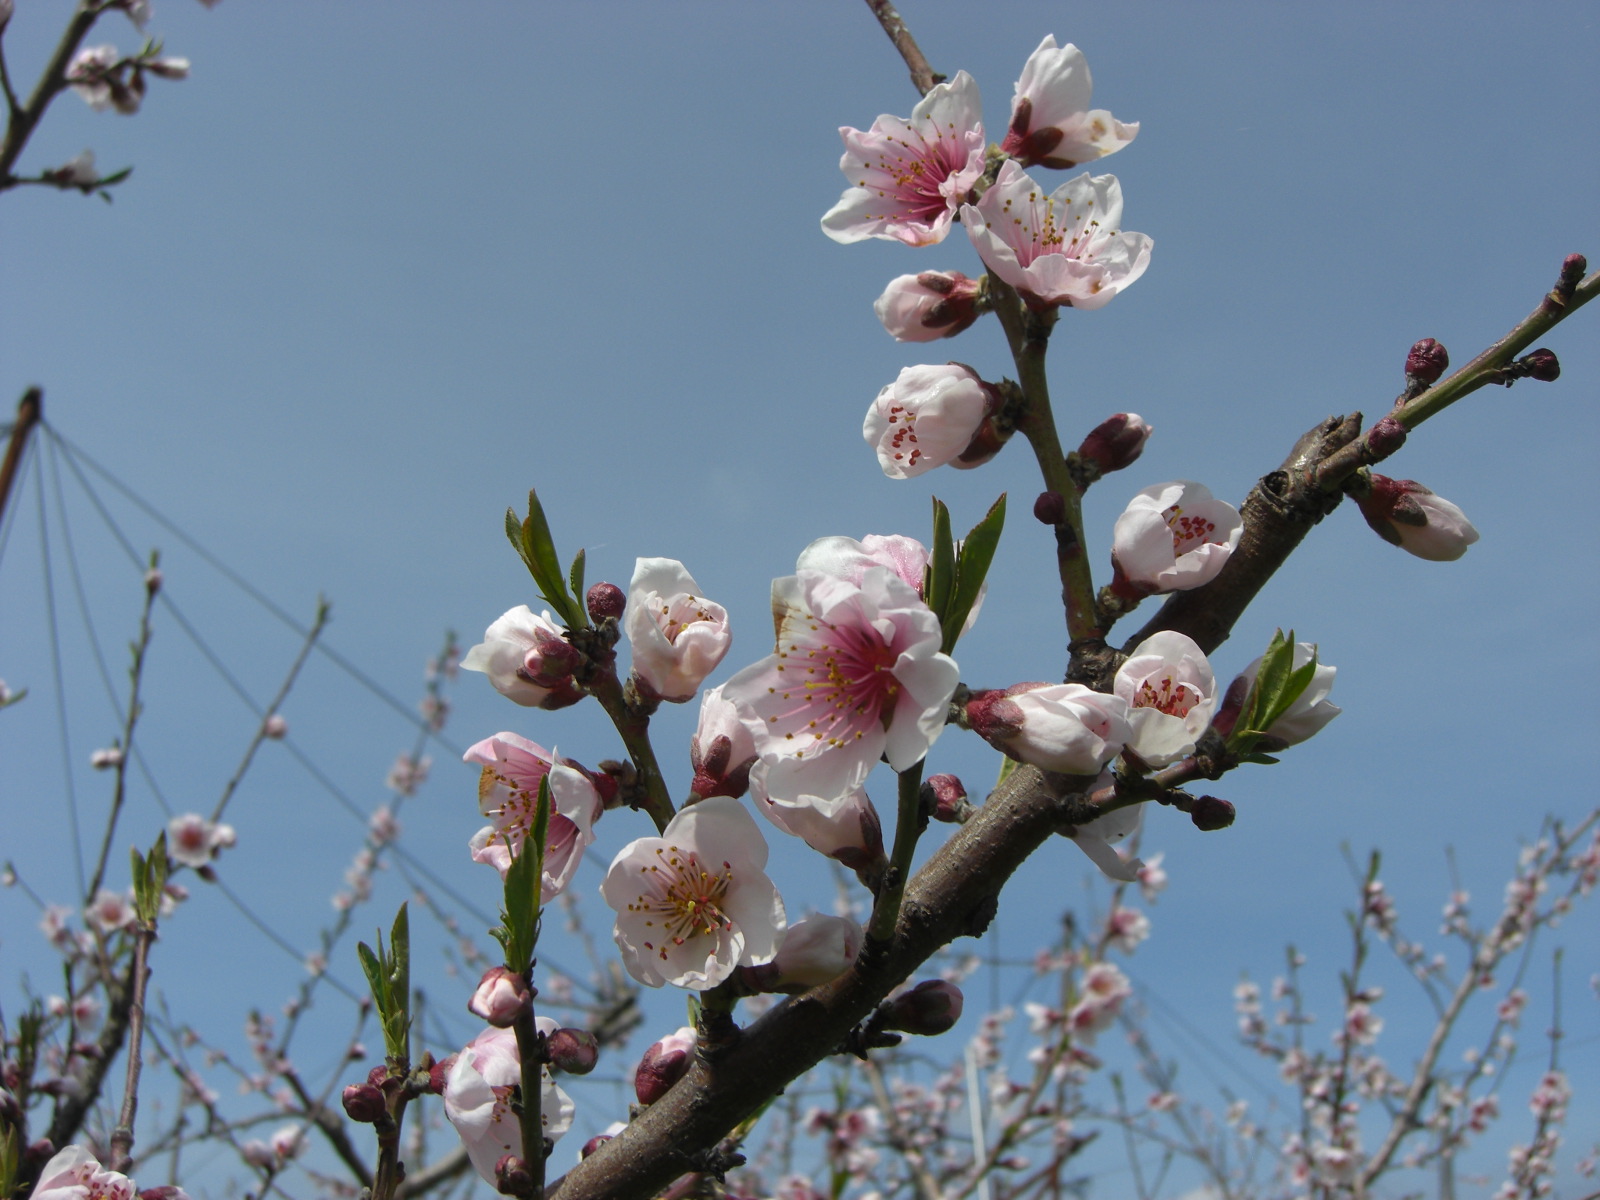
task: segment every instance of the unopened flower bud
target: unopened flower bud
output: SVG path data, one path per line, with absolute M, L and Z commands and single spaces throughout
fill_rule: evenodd
M 1039 494 L 1034 503 L 1033 513 L 1037 520 L 1048 526 L 1057 526 L 1065 519 L 1066 513 L 1065 501 L 1059 492 L 1045 491 Z
M 271 713 L 264 721 L 262 731 L 264 737 L 274 740 L 281 740 L 286 736 L 288 727 L 286 719 L 280 713 Z
M 1214 831 L 1224 829 L 1232 825 L 1235 818 L 1235 807 L 1231 802 L 1212 796 L 1202 796 L 1195 800 L 1190 811 L 1191 820 L 1200 831 Z
M 1391 416 L 1386 416 L 1375 423 L 1367 435 L 1367 443 L 1374 454 L 1381 458 L 1391 455 L 1403 445 L 1408 435 L 1408 430 L 1400 421 Z
M 1405 369 L 1408 382 L 1420 384 L 1424 387 L 1430 386 L 1440 378 L 1448 367 L 1449 357 L 1446 348 L 1433 338 L 1424 338 L 1415 343 L 1407 355 Z
M 588 1140 L 580 1150 L 580 1158 L 587 1158 L 600 1148 L 604 1144 L 612 1139 L 614 1135 L 600 1134 Z
M 1105 420 L 1087 435 L 1077 451 L 1080 460 L 1095 467 L 1092 477 L 1126 468 L 1139 458 L 1154 429 L 1136 413 L 1117 413 Z
M 495 966 L 485 972 L 468 1005 L 469 1011 L 491 1025 L 500 1028 L 510 1028 L 532 1005 L 533 993 L 526 980 L 520 975 L 503 966 Z
M 647 1050 L 635 1072 L 635 1093 L 640 1104 L 649 1105 L 664 1096 L 676 1082 L 686 1074 L 691 1066 L 696 1042 L 696 1034 L 692 1027 L 682 1027 L 673 1034 L 656 1042 Z
M 156 595 L 161 589 L 164 577 L 161 571 L 155 567 L 150 567 L 145 574 L 144 581 L 147 592 L 152 596 Z
M 1528 377 L 1539 381 L 1548 382 L 1556 381 L 1560 374 L 1560 364 L 1554 352 L 1546 348 L 1538 348 L 1518 360 L 1518 365 L 1523 367 Z
M 882 1010 L 882 1028 L 924 1036 L 934 1036 L 948 1031 L 960 1018 L 963 1007 L 963 995 L 959 988 L 951 982 L 936 979 L 925 981 L 891 999 Z
M 1587 262 L 1584 255 L 1577 253 L 1566 255 L 1563 261 L 1557 286 L 1559 291 L 1569 296 L 1587 272 Z
M 967 792 L 958 777 L 950 774 L 937 774 L 927 778 L 921 786 L 921 802 L 924 810 L 934 820 L 946 823 L 962 823 L 971 811 L 971 806 L 967 801 Z
M 188 1200 L 187 1193 L 181 1188 L 175 1185 L 161 1185 L 143 1189 L 138 1192 L 139 1200 Z
M 1460 508 L 1413 480 L 1396 480 L 1373 472 L 1370 477 L 1370 490 L 1355 497 L 1359 508 L 1370 527 L 1387 541 L 1418 557 L 1432 561 L 1453 561 L 1460 558 L 1480 536 Z
M 534 1183 L 532 1175 L 522 1157 L 512 1154 L 505 1154 L 497 1162 L 495 1168 L 495 1185 L 499 1194 L 513 1196 L 528 1196 L 532 1194 Z
M 594 1069 L 598 1059 L 599 1045 L 595 1037 L 589 1032 L 571 1028 L 560 1028 L 547 1036 L 547 1050 L 551 1067 L 556 1070 L 575 1075 L 587 1074 Z
M 591 586 L 586 593 L 586 606 L 591 619 L 598 623 L 608 618 L 620 619 L 626 606 L 627 596 L 619 586 L 606 582 L 600 582 Z
M 350 1119 L 359 1123 L 375 1123 L 387 1115 L 387 1106 L 382 1089 L 371 1082 L 346 1086 L 342 1093 L 342 1104 Z
M 899 341 L 925 342 L 956 335 L 972 325 L 983 310 L 981 295 L 983 284 L 958 272 L 925 271 L 917 275 L 904 275 L 892 280 L 874 305 L 874 310 L 888 332 Z
M 446 1081 L 457 1060 L 458 1055 L 450 1055 L 445 1058 L 431 1065 L 428 1072 L 428 1082 L 426 1090 L 430 1094 L 443 1096 Z

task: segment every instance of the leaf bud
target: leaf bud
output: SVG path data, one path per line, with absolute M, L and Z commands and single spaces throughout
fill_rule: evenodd
M 1235 806 L 1226 800 L 1211 796 L 1201 796 L 1195 800 L 1190 811 L 1191 820 L 1199 830 L 1208 832 L 1224 829 L 1232 825 L 1235 818 Z
M 617 585 L 606 582 L 599 582 L 589 588 L 586 595 L 586 606 L 591 619 L 598 623 L 608 618 L 620 619 L 626 606 L 627 595 Z

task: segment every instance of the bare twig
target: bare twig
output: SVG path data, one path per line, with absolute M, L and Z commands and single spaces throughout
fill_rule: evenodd
M 946 76 L 933 70 L 909 31 L 902 17 L 888 0 L 865 0 L 868 6 L 908 66 L 911 79 L 920 95 L 925 95 L 935 85 L 945 80 Z

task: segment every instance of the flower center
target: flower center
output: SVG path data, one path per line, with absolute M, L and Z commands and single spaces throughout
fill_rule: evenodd
M 667 960 L 669 948 L 680 947 L 698 936 L 715 937 L 734 928 L 723 907 L 734 876 L 731 864 L 723 861 L 720 871 L 708 870 L 695 853 L 668 843 L 654 850 L 656 861 L 644 867 L 643 887 L 636 901 L 629 903 L 627 911 L 649 913 L 651 918 L 644 922 L 647 929 L 660 925 L 662 942 L 643 942 L 645 949 L 655 951 L 662 960 Z
M 1199 700 L 1199 693 L 1191 686 L 1176 681 L 1171 674 L 1146 677 L 1139 685 L 1133 704 L 1134 708 L 1153 708 L 1168 715 L 1180 717 L 1186 716 Z
M 1163 516 L 1172 532 L 1175 555 L 1181 555 L 1203 544 L 1217 540 L 1210 536 L 1215 533 L 1216 524 L 1211 520 L 1184 512 L 1181 506 L 1174 504 L 1163 511 Z
M 861 739 L 867 731 L 890 715 L 901 686 L 893 671 L 899 657 L 873 629 L 866 630 L 829 624 L 812 618 L 810 631 L 821 636 L 809 646 L 799 641 L 778 652 L 778 670 L 786 680 L 794 670 L 802 675 L 797 691 L 783 690 L 783 698 L 800 700 L 794 715 L 803 715 L 804 725 L 785 734 L 787 740 L 809 735 L 813 743 L 796 751 L 796 758 L 804 758 L 808 751 L 840 747 Z
M 691 595 L 684 594 L 673 597 L 670 601 L 658 599 L 659 607 L 656 623 L 669 643 L 675 644 L 683 630 L 692 624 L 715 620 L 714 616 L 699 599 Z

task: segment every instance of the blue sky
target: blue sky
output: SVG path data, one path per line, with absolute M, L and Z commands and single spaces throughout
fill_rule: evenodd
M 963 679 L 978 686 L 1060 675 L 1064 641 L 1046 532 L 1026 516 L 1036 485 L 1020 447 L 980 470 L 886 481 L 858 433 L 867 402 L 905 364 L 956 357 L 993 379 L 1009 367 L 992 323 L 928 349 L 889 340 L 869 306 L 892 274 L 978 263 L 961 234 L 935 249 L 833 245 L 816 226 L 843 186 L 836 130 L 915 103 L 904 69 L 861 3 L 353 4 L 159 1 L 150 30 L 195 64 L 187 82 L 154 81 L 142 114 L 126 119 L 60 98 L 19 165 L 28 173 L 93 148 L 103 169 L 136 168 L 112 204 L 31 188 L 0 197 L 0 403 L 39 383 L 53 427 L 285 607 L 308 617 L 319 593 L 334 603 L 329 644 L 408 704 L 446 627 L 470 645 L 501 611 L 535 597 L 501 530 L 501 514 L 537 484 L 564 551 L 588 547 L 591 576 L 626 584 L 636 555 L 676 556 L 734 616 L 735 647 L 717 680 L 765 653 L 767 585 L 814 536 L 926 531 L 930 493 L 969 525 L 1001 490 L 1014 500 L 982 622 L 962 647 Z M 1110 524 L 1135 489 L 1183 476 L 1237 502 L 1304 429 L 1331 412 L 1386 408 L 1413 340 L 1436 336 L 1461 363 L 1531 309 L 1571 250 L 1599 259 L 1598 16 L 1592 4 L 1007 4 L 907 3 L 902 11 L 935 67 L 978 78 L 991 139 L 1001 133 L 1016 72 L 1045 32 L 1083 47 L 1096 77 L 1095 103 L 1143 126 L 1136 143 L 1104 165 L 1123 181 L 1126 225 L 1155 239 L 1151 270 L 1104 311 L 1065 314 L 1052 351 L 1052 388 L 1067 441 L 1118 409 L 1140 411 L 1158 431 L 1140 463 L 1091 491 L 1086 510 L 1101 583 Z M 1559 383 L 1480 392 L 1418 433 L 1390 466 L 1462 505 L 1484 536 L 1459 563 L 1424 564 L 1382 543 L 1345 509 L 1319 527 L 1213 660 L 1226 679 L 1281 625 L 1320 643 L 1346 715 L 1276 767 L 1241 771 L 1219 786 L 1241 814 L 1234 830 L 1203 836 L 1164 811 L 1146 834 L 1174 879 L 1133 968 L 1226 1046 L 1232 981 L 1275 971 L 1285 941 L 1309 950 L 1331 1012 L 1350 880 L 1340 849 L 1385 848 L 1386 877 L 1417 931 L 1431 931 L 1455 867 L 1487 915 L 1518 848 L 1548 812 L 1573 819 L 1593 804 L 1596 528 L 1592 518 L 1600 339 L 1588 310 L 1547 338 L 1564 366 Z M 51 899 L 69 899 L 62 773 L 31 478 L 0 565 L 0 677 L 35 694 L 0 717 L 4 850 Z M 310 947 L 360 831 L 287 754 L 266 754 L 229 810 L 242 838 L 224 873 L 291 943 Z M 174 809 L 210 809 L 254 720 L 162 613 L 148 687 L 145 752 Z M 285 707 L 295 744 L 363 805 L 375 805 L 407 725 L 319 658 Z M 156 980 L 238 1010 L 285 995 L 291 964 L 202 888 L 163 942 Z M 296 642 L 164 531 L 119 502 L 133 545 L 163 548 L 169 593 L 256 697 L 269 696 Z M 463 850 L 476 825 L 472 772 L 436 746 L 434 781 L 404 817 L 419 854 L 488 909 L 493 889 Z M 448 733 L 458 746 L 509 728 L 592 763 L 617 751 L 591 713 L 525 713 L 465 676 Z M 105 800 L 85 762 L 116 728 L 57 563 L 77 803 L 88 814 Z M 80 502 L 71 528 L 115 680 L 136 613 L 139 577 Z M 1079 891 L 1080 856 L 1063 844 L 1030 866 L 1000 910 L 1002 952 L 1023 955 Z M 1567 925 L 1567 1063 L 1579 1079 L 1600 1053 L 1593 913 Z M 4 44 L 13 79 L 29 86 L 70 5 L 21 0 Z M 0 977 L 49 973 L 28 902 L 0 892 Z M 830 903 L 830 883 L 806 857 L 782 853 L 776 875 L 794 910 Z M 932 757 L 981 792 L 995 755 L 952 732 Z M 136 789 L 123 838 L 147 842 L 163 816 L 153 797 Z M 662 718 L 661 755 L 685 771 L 690 711 Z M 604 857 L 646 830 L 620 813 L 601 825 Z M 438 980 L 437 1005 L 468 1036 L 458 981 Z M 244 951 L 219 989 L 212 950 L 234 936 Z M 109 17 L 91 40 L 137 45 L 129 23 Z M 1395 982 L 1391 1034 L 1421 1029 Z M 383 919 L 405 891 L 390 878 L 363 929 Z M 1494 1158 L 1523 1117 L 1514 1086 Z M 322 1038 L 341 1037 L 349 1021 L 329 998 Z M 1573 1129 L 1597 1103 L 1579 1087 Z

